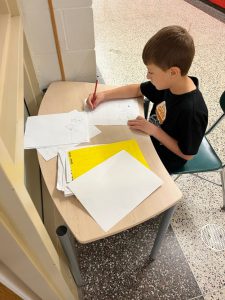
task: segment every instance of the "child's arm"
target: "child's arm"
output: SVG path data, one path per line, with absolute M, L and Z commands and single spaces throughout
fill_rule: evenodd
M 96 108 L 99 104 L 105 101 L 117 99 L 121 99 L 134 98 L 142 96 L 142 94 L 140 88 L 140 84 L 130 84 L 132 85 L 128 85 L 109 90 L 104 91 L 97 93 L 96 94 L 94 103 L 93 100 L 93 93 L 89 95 L 88 99 L 87 100 L 87 105 L 92 109 Z
M 194 155 L 187 155 L 183 154 L 178 145 L 178 142 L 164 131 L 164 130 L 147 121 L 147 120 L 140 116 L 136 118 L 138 119 L 128 121 L 128 124 L 131 129 L 139 130 L 146 133 L 151 136 L 152 136 L 157 139 L 157 140 L 171 151 L 180 157 L 186 160 L 190 160 L 193 156 Z

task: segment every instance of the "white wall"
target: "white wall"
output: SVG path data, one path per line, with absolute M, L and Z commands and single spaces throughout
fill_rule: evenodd
M 96 69 L 94 33 L 92 5 L 92 0 L 52 0 L 53 4 L 58 33 L 60 44 L 66 80 L 94 82 L 96 78 Z M 41 89 L 46 88 L 52 81 L 61 80 L 61 76 L 54 40 L 48 4 L 48 0 L 20 0 L 21 11 L 23 16 L 24 28 L 31 54 L 39 84 Z

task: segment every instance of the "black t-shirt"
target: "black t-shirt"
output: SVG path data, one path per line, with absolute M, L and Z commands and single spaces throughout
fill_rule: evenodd
M 150 100 L 153 104 L 150 116 L 150 121 L 161 127 L 165 132 L 178 141 L 178 145 L 183 154 L 190 155 L 196 154 L 200 145 L 206 129 L 208 121 L 208 111 L 201 93 L 198 88 L 198 79 L 194 77 L 191 77 L 196 86 L 196 90 L 180 95 L 172 94 L 169 89 L 165 90 L 157 90 L 150 81 L 142 83 L 140 86 L 142 94 Z M 161 145 L 159 141 L 152 137 L 153 143 L 162 161 L 169 172 L 171 172 L 180 167 L 187 161 L 176 155 L 165 147 L 166 146 Z

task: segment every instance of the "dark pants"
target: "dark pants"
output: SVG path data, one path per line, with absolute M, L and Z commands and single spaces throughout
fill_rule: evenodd
M 166 146 L 160 145 L 158 141 L 152 137 L 151 138 L 156 151 L 162 162 L 167 170 L 169 174 L 172 174 L 183 166 L 186 162 L 186 160 L 185 160 L 180 157 L 176 155 L 165 147 Z

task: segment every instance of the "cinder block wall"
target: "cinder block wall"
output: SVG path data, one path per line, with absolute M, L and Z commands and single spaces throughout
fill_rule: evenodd
M 93 21 L 92 0 L 52 0 L 53 4 L 62 57 L 66 80 L 79 81 L 94 82 L 96 78 L 96 64 L 95 53 L 94 28 Z M 46 88 L 52 81 L 61 80 L 61 76 L 54 39 L 49 11 L 48 0 L 19 0 L 24 24 L 24 28 L 31 54 L 39 84 L 41 89 Z

